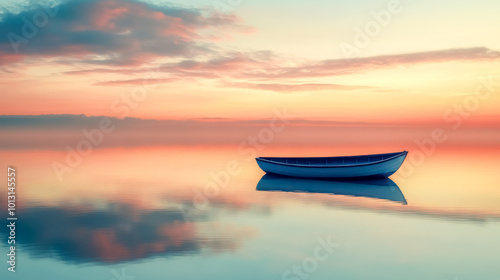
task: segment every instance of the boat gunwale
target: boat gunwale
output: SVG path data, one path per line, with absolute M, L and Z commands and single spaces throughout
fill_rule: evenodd
M 382 163 L 391 160 L 395 159 L 401 156 L 405 156 L 409 153 L 407 151 L 397 153 L 393 153 L 375 154 L 369 155 L 347 156 L 325 157 L 302 157 L 303 158 L 326 158 L 324 159 L 333 158 L 340 158 L 344 157 L 349 158 L 364 156 L 377 156 L 391 154 L 395 154 L 395 155 L 386 159 L 381 160 L 372 162 L 364 163 L 360 163 L 344 165 L 316 165 L 294 164 L 277 162 L 259 157 L 256 158 L 257 161 L 260 161 L 273 164 L 293 167 L 320 168 L 331 168 L 350 167 L 354 167 L 372 165 Z M 297 159 L 302 158 L 300 157 L 287 157 L 289 158 L 293 158 Z M 269 157 L 272 158 L 287 158 L 285 157 Z

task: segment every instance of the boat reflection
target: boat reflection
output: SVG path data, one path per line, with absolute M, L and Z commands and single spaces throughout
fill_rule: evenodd
M 359 197 L 365 197 L 388 200 L 398 202 L 406 205 L 407 202 L 399 187 L 391 179 L 387 178 L 359 180 L 325 180 L 307 179 L 286 177 L 277 175 L 267 174 L 260 179 L 256 189 L 260 191 L 273 191 L 296 192 L 322 193 L 339 195 L 343 195 Z

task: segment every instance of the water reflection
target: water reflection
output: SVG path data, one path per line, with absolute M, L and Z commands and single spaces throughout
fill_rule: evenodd
M 322 193 L 363 197 L 382 199 L 400 202 L 406 206 L 407 202 L 399 187 L 391 179 L 387 178 L 360 180 L 345 180 L 341 181 L 337 180 L 319 180 L 295 178 L 266 174 L 260 180 L 256 189 L 262 191 L 304 192 L 317 193 Z
M 220 234 L 204 235 L 200 226 L 197 222 L 186 222 L 181 211 L 176 208 L 160 210 L 145 210 L 136 208 L 132 205 L 112 203 L 92 209 L 80 206 L 63 207 L 59 206 L 41 206 L 19 209 L 18 213 L 23 222 L 19 223 L 17 241 L 34 256 L 55 258 L 69 262 L 80 263 L 98 262 L 103 263 L 115 263 L 149 258 L 155 256 L 165 257 L 189 254 L 208 253 L 214 253 L 228 251 L 234 251 L 238 246 L 241 235 L 235 237 L 226 235 L 222 236 Z M 4 239 L 8 234 L 5 227 L 0 232 Z M 215 229 L 211 226 L 212 234 Z

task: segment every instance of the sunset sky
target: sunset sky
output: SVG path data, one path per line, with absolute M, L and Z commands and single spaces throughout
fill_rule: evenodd
M 260 119 L 273 117 L 273 109 L 285 107 L 299 119 L 353 122 L 398 122 L 428 123 L 443 121 L 443 115 L 450 117 L 462 107 L 472 123 L 486 125 L 498 123 L 500 103 L 500 2 L 488 0 L 402 1 L 330 1 L 322 0 L 300 1 L 225 0 L 151 1 L 78 0 L 68 1 L 46 1 L 40 6 L 38 1 L 1 0 L 0 13 L 0 115 L 83 114 L 90 116 L 134 117 L 150 119 L 179 120 L 209 118 Z

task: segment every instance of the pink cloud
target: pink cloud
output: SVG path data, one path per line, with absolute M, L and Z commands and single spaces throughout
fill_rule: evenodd
M 91 18 L 94 25 L 93 27 L 99 30 L 112 30 L 116 29 L 116 24 L 112 21 L 116 18 L 130 13 L 131 8 L 142 9 L 141 5 L 136 5 L 129 3 L 123 3 L 121 6 L 116 0 L 108 0 L 96 4 L 91 15 Z M 134 5 L 136 7 L 130 7 Z
M 58 13 L 51 19 L 50 24 L 43 27 L 43 31 L 27 41 L 22 41 L 15 52 L 7 38 L 0 39 L 0 63 L 4 65 L 22 61 L 27 58 L 33 58 L 40 59 L 57 57 L 59 63 L 80 63 L 119 66 L 135 66 L 151 62 L 159 58 L 193 57 L 200 54 L 213 54 L 213 46 L 209 36 L 202 35 L 202 30 L 212 29 L 227 32 L 233 29 L 237 30 L 242 27 L 236 22 L 238 18 L 216 14 L 208 14 L 199 9 L 191 8 L 182 8 L 170 5 L 155 5 L 133 0 L 90 0 L 88 1 L 71 1 L 63 2 L 57 7 Z M 5 20 L 0 22 L 0 31 L 22 30 L 22 17 L 29 17 L 33 11 L 27 10 L 17 14 L 8 14 Z M 12 59 L 11 55 L 17 52 L 22 55 Z
M 171 77 L 181 80 L 190 79 L 221 79 L 221 86 L 249 88 L 268 90 L 282 92 L 332 90 L 342 89 L 347 90 L 365 89 L 369 88 L 377 90 L 371 87 L 336 84 L 329 84 L 314 82 L 300 83 L 295 79 L 330 77 L 363 73 L 375 70 L 398 67 L 405 65 L 459 61 L 489 61 L 500 60 L 500 52 L 484 48 L 472 48 L 468 49 L 455 49 L 392 55 L 387 55 L 352 59 L 348 60 L 344 59 L 297 62 L 290 59 L 279 57 L 273 53 L 264 51 L 258 52 L 222 52 L 208 60 L 184 60 L 179 62 L 163 64 L 158 71 L 167 74 Z M 118 73 L 126 75 L 140 74 L 142 72 L 135 68 L 110 69 L 96 68 L 96 73 Z M 100 83 L 104 85 L 135 84 L 141 81 L 134 78 Z M 71 72 L 69 74 L 92 73 L 92 69 L 84 71 Z M 174 81 L 169 79 L 157 79 L 157 83 L 169 82 Z M 243 80 L 246 82 L 236 82 L 236 80 Z
M 373 87 L 365 86 L 356 86 L 337 84 L 330 84 L 308 83 L 283 84 L 277 83 L 225 83 L 224 86 L 244 88 L 258 89 L 279 92 L 286 92 L 309 91 L 337 90 L 348 90 L 369 89 Z
M 24 58 L 24 56 L 20 54 L 13 54 L 0 51 L 0 65 L 7 65 L 19 62 Z

